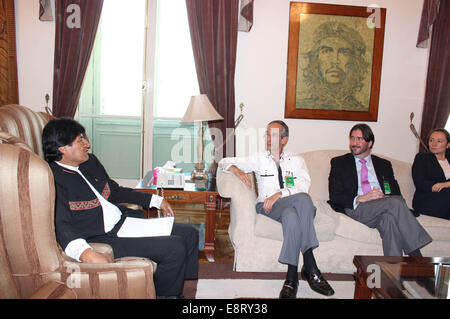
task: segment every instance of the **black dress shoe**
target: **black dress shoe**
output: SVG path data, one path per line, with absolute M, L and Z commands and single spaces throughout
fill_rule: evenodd
M 326 296 L 330 296 L 334 294 L 334 290 L 332 288 L 324 278 L 319 270 L 320 269 L 316 269 L 309 273 L 308 273 L 304 267 L 302 267 L 301 271 L 301 275 L 302 279 L 306 280 L 308 283 L 311 289 L 316 292 Z
M 287 280 L 285 281 L 279 296 L 280 299 L 296 299 L 297 292 L 298 288 L 298 281 L 295 281 Z

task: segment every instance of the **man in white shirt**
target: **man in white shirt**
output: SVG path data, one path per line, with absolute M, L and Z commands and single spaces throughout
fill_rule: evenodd
M 42 139 L 45 158 L 52 170 L 55 182 L 56 195 L 55 212 L 55 228 L 57 241 L 67 255 L 81 262 L 90 263 L 107 263 L 106 259 L 91 248 L 88 242 L 105 243 L 112 246 L 115 258 L 130 256 L 149 258 L 159 264 L 155 273 L 155 289 L 158 297 L 169 297 L 173 298 L 181 296 L 184 280 L 197 278 L 198 270 L 198 231 L 188 224 L 174 224 L 170 236 L 155 236 L 121 237 L 120 232 L 128 217 L 146 222 L 144 212 L 127 208 L 119 203 L 130 203 L 146 207 L 154 207 L 161 208 L 165 216 L 174 216 L 174 212 L 166 200 L 158 196 L 136 191 L 136 190 L 119 186 L 114 180 L 110 179 L 106 171 L 100 162 L 93 154 L 89 154 L 90 144 L 83 127 L 73 119 L 60 118 L 51 121 L 45 126 Z
M 402 256 L 404 252 L 414 257 L 421 257 L 420 248 L 430 243 L 432 239 L 410 211 L 401 195 L 400 188 L 395 178 L 391 163 L 386 160 L 371 154 L 375 138 L 373 132 L 367 124 L 356 124 L 350 131 L 349 137 L 351 152 L 331 159 L 331 168 L 329 178 L 329 192 L 330 198 L 328 202 L 335 211 L 343 213 L 355 220 L 371 228 L 375 228 L 379 231 L 382 241 L 384 256 Z
M 283 121 L 272 121 L 267 125 L 266 140 L 266 151 L 258 154 L 243 158 L 225 158 L 219 162 L 219 167 L 225 171 L 235 174 L 245 185 L 251 189 L 251 183 L 247 173 L 254 172 L 256 176 L 259 196 L 256 205 L 256 211 L 281 223 L 283 230 L 283 244 L 279 259 L 279 262 L 289 265 L 285 282 L 280 293 L 280 299 L 291 299 L 296 298 L 298 286 L 298 270 L 299 254 L 303 254 L 302 278 L 306 280 L 314 291 L 329 296 L 335 293 L 320 272 L 316 264 L 312 250 L 319 246 L 314 227 L 315 208 L 308 193 L 310 186 L 310 177 L 304 159 L 283 151 L 289 139 L 289 129 Z

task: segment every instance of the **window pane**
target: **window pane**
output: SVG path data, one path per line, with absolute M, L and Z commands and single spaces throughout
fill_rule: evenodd
M 173 118 L 182 118 L 187 108 L 191 96 L 199 94 L 198 84 L 194 61 L 186 8 L 185 0 L 160 0 L 158 3 L 158 19 L 156 64 L 154 116 L 158 117 Z
M 146 0 L 135 0 L 131 1 L 115 0 L 105 0 L 102 11 L 101 46 L 100 114 L 107 115 L 115 115 L 140 116 L 142 108 L 142 89 L 144 62 L 144 49 Z

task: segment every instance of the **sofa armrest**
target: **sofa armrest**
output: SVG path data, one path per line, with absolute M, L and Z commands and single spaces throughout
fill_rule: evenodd
M 107 261 L 111 263 L 114 262 L 114 256 L 112 247 L 110 245 L 102 243 L 89 243 L 89 244 L 93 249 L 96 252 L 100 254 L 107 259 Z M 78 261 L 66 255 L 64 251 L 60 248 L 59 248 L 63 257 L 64 260 L 69 262 L 73 262 L 77 263 Z
M 50 281 L 45 284 L 32 295 L 29 299 L 76 299 L 77 296 L 74 290 L 69 288 L 64 284 L 60 282 L 56 281 Z
M 256 212 L 255 206 L 256 202 L 256 194 L 253 183 L 253 188 L 250 190 L 239 178 L 232 174 L 225 173 L 218 169 L 217 172 L 217 186 L 220 196 L 227 198 L 231 198 L 229 233 L 230 239 L 233 245 L 249 242 L 254 235 Z M 252 175 L 251 177 L 252 181 L 254 180 Z
M 110 245 L 102 243 L 92 243 L 88 244 L 93 248 L 94 251 L 104 256 L 108 261 L 109 262 L 113 262 L 114 260 L 114 256 L 112 247 Z
M 117 263 L 124 262 L 133 261 L 142 260 L 146 262 L 150 262 L 153 268 L 153 272 L 155 272 L 157 267 L 157 263 L 152 260 L 148 259 L 149 258 L 137 257 L 124 257 L 120 258 L 117 258 L 113 261 Z
M 242 190 L 244 190 L 246 195 L 253 195 L 253 201 L 255 202 L 257 193 L 255 179 L 253 173 L 247 174 L 250 178 L 252 184 L 252 188 L 251 190 L 246 186 L 244 184 L 238 177 L 231 173 L 225 172 L 218 168 L 217 173 L 217 179 L 216 177 L 217 188 L 219 195 L 224 198 L 232 198 L 241 195 Z
M 62 268 L 58 269 L 61 275 L 61 281 L 66 282 L 70 289 L 71 287 L 80 299 L 94 299 L 98 298 L 105 299 L 114 299 L 118 298 L 123 299 L 152 299 L 156 298 L 153 276 L 155 270 L 153 266 L 153 262 L 144 258 L 127 258 L 125 259 L 117 259 L 115 262 L 106 264 L 93 264 L 65 261 Z

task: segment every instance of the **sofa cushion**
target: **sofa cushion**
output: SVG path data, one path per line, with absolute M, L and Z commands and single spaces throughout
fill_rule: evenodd
M 335 218 L 333 213 L 330 214 L 330 209 L 326 201 L 320 201 L 312 200 L 317 209 L 314 224 L 318 241 L 330 241 L 334 239 L 337 218 Z M 257 214 L 255 221 L 255 236 L 281 241 L 283 240 L 283 233 L 281 223 L 261 214 Z
M 382 242 L 378 230 L 369 228 L 363 224 L 358 222 L 343 214 L 337 213 L 339 216 L 335 232 L 338 236 L 357 241 L 372 244 L 381 244 Z M 417 218 L 419 222 L 425 229 L 434 241 L 450 241 L 450 221 L 443 219 L 424 215 L 422 215 Z
M 341 237 L 353 240 L 360 242 L 371 244 L 381 244 L 382 242 L 378 230 L 370 228 L 363 224 L 352 219 L 344 214 L 340 213 L 334 213 L 338 216 L 338 220 L 335 232 L 335 234 Z
M 323 199 L 328 200 L 328 179 L 331 167 L 330 162 L 331 158 L 342 155 L 349 151 L 343 150 L 320 150 L 318 151 L 312 151 L 299 154 L 306 162 L 311 180 L 311 185 L 309 193 L 312 198 Z
M 421 225 L 425 228 L 434 241 L 450 241 L 450 220 L 446 220 L 441 218 L 433 217 L 425 215 L 420 215 L 417 219 Z

